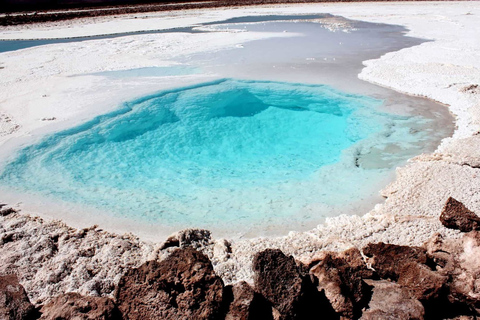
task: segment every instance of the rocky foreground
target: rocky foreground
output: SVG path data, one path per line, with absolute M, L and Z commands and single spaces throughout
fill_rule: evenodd
M 51 243 L 28 243 L 28 236 L 20 231 L 22 226 L 35 220 L 39 230 L 50 225 L 38 219 L 21 215 L 11 208 L 0 210 L 3 221 L 0 227 L 0 319 L 314 319 L 476 319 L 480 312 L 480 218 L 455 199 L 449 198 L 440 217 L 444 226 L 465 232 L 459 239 L 445 239 L 438 235 L 433 236 L 424 246 L 415 247 L 373 242 L 360 249 L 352 248 L 343 252 L 321 252 L 314 261 L 302 263 L 276 249 L 267 249 L 255 254 L 252 266 L 254 274 L 253 285 L 242 281 L 227 286 L 215 272 L 209 258 L 198 250 L 209 236 L 207 230 L 188 230 L 178 233 L 156 248 L 141 248 L 135 238 L 115 236 L 95 229 L 81 230 L 70 229 L 62 234 L 62 227 L 40 231 L 49 233 Z M 82 275 L 75 266 L 78 261 L 70 261 L 63 252 L 63 266 L 48 275 L 43 288 L 32 278 L 45 276 L 47 267 L 63 250 L 71 250 L 71 257 L 79 259 L 97 256 L 96 261 L 102 257 L 92 252 L 78 252 L 86 249 L 74 239 L 90 238 L 95 242 L 95 251 L 103 251 L 114 263 L 97 269 L 85 267 L 87 275 Z M 131 267 L 136 261 L 130 253 L 150 252 L 151 259 L 137 267 Z M 82 295 L 82 284 L 71 284 L 90 278 L 88 286 L 99 286 Z M 34 246 L 50 246 L 50 256 L 39 249 Z M 69 278 L 72 291 L 62 285 Z M 138 246 L 126 256 L 124 249 Z M 100 281 L 112 276 L 112 272 L 118 276 L 107 281 Z M 23 252 L 19 252 L 18 243 L 23 243 Z M 27 255 L 30 263 L 17 263 L 24 260 Z

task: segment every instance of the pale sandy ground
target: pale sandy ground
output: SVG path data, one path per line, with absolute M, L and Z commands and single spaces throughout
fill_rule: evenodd
M 386 202 L 362 216 L 338 216 L 307 232 L 291 232 L 285 237 L 230 240 L 216 239 L 203 246 L 202 250 L 210 256 L 218 273 L 228 283 L 244 280 L 251 281 L 250 260 L 255 252 L 271 247 L 278 248 L 302 261 L 309 261 L 321 250 L 342 250 L 352 246 L 361 247 L 367 243 L 381 241 L 398 244 L 420 245 L 437 232 L 454 238 L 457 234 L 442 227 L 437 220 L 444 203 L 450 195 L 465 203 L 472 210 L 480 214 L 480 87 L 471 86 L 480 83 L 480 2 L 401 2 L 395 3 L 360 3 L 295 5 L 149 14 L 135 20 L 131 16 L 111 17 L 3 29 L 0 35 L 2 39 L 64 37 L 119 32 L 177 27 L 242 15 L 310 13 L 330 13 L 357 20 L 404 25 L 410 30 L 409 35 L 435 40 L 418 46 L 387 54 L 379 59 L 365 62 L 365 67 L 359 76 L 363 79 L 413 95 L 422 95 L 448 105 L 457 120 L 457 128 L 452 138 L 445 139 L 434 154 L 417 156 L 406 166 L 397 170 L 397 180 L 382 191 Z M 116 70 L 169 64 L 167 60 L 179 52 L 186 54 L 236 46 L 251 39 L 272 36 L 258 33 L 231 33 L 220 36 L 209 34 L 158 34 L 103 40 L 97 44 L 73 43 L 0 54 L 0 145 L 4 154 L 31 138 L 77 123 L 99 113 L 104 113 L 118 102 L 149 92 L 160 84 L 145 81 L 144 92 L 135 91 L 136 85 L 122 81 L 107 84 L 92 76 L 67 77 L 103 70 Z M 1 219 L 0 232 L 2 239 L 0 272 L 20 270 L 22 281 L 34 302 L 40 303 L 49 296 L 66 290 L 98 295 L 109 295 L 124 267 L 135 266 L 147 260 L 165 255 L 156 244 L 131 236 L 116 236 L 104 231 L 79 232 L 58 222 L 42 222 L 37 218 L 17 214 Z M 164 87 L 200 80 L 197 75 L 164 80 Z M 54 116 L 56 121 L 41 121 Z

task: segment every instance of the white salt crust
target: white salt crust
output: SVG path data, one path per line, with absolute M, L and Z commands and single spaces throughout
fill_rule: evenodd
M 480 2 L 415 2 L 311 4 L 272 6 L 146 14 L 116 16 L 45 24 L 2 28 L 0 39 L 21 39 L 67 37 L 170 28 L 246 15 L 330 13 L 352 19 L 407 26 L 409 35 L 434 40 L 414 47 L 386 54 L 378 59 L 366 61 L 359 78 L 409 94 L 427 97 L 447 105 L 456 117 L 457 127 L 453 136 L 444 140 L 435 153 L 416 157 L 407 166 L 397 169 L 397 180 L 382 191 L 385 202 L 362 216 L 338 216 L 307 232 L 292 232 L 282 237 L 259 237 L 248 239 L 216 239 L 201 248 L 212 260 L 215 270 L 227 284 L 241 280 L 252 281 L 251 260 L 254 253 L 267 248 L 278 248 L 304 262 L 310 261 L 322 250 L 343 250 L 354 246 L 360 248 L 370 242 L 384 242 L 406 245 L 421 245 L 436 232 L 448 237 L 457 237 L 459 233 L 443 228 L 437 219 L 448 196 L 453 196 L 475 212 L 480 213 L 480 86 L 480 57 L 479 24 Z M 167 87 L 204 80 L 197 75 L 161 80 L 144 80 L 144 92 L 133 91 L 139 86 L 123 81 L 106 83 L 92 76 L 67 77 L 74 74 L 84 74 L 98 71 L 169 65 L 167 59 L 179 54 L 188 54 L 238 46 L 248 40 L 274 36 L 270 34 L 243 32 L 219 34 L 158 34 L 103 40 L 96 46 L 94 42 L 53 45 L 0 54 L 0 122 L 0 146 L 4 156 L 28 139 L 72 125 L 107 111 L 120 102 L 151 92 L 152 88 Z M 22 213 L 1 217 L 0 234 L 3 244 L 0 248 L 0 272 L 20 272 L 21 280 L 34 303 L 40 303 L 50 296 L 66 291 L 76 291 L 92 295 L 110 295 L 124 268 L 139 265 L 149 259 L 162 258 L 167 252 L 158 250 L 160 238 L 150 242 L 152 234 L 118 236 L 95 228 L 83 233 L 57 221 L 45 221 Z M 16 127 L 13 131 L 6 123 L 4 113 Z M 43 217 L 52 218 L 42 212 L 30 211 Z M 71 225 L 82 227 L 81 223 L 66 221 Z M 99 226 L 110 231 L 108 224 Z M 53 117 L 55 121 L 41 121 Z

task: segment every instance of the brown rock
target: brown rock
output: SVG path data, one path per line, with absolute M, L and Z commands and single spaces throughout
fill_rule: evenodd
M 436 235 L 429 240 L 426 245 L 428 254 L 437 264 L 437 271 L 449 279 L 446 284 L 448 297 L 436 305 L 436 313 L 446 318 L 453 318 L 460 315 L 480 315 L 480 232 L 475 231 L 466 234 L 460 239 L 443 239 L 440 235 Z
M 280 314 L 290 318 L 296 314 L 300 299 L 302 295 L 302 291 L 303 281 L 293 257 L 287 257 L 279 250 L 268 249 L 255 255 L 253 263 L 253 269 L 255 272 L 255 288 L 261 294 L 277 309 Z
M 237 283 L 233 286 L 229 286 L 225 288 L 225 292 L 230 292 L 232 300 L 225 318 L 227 320 L 249 320 L 260 319 L 264 320 L 273 319 L 272 312 L 272 305 L 252 289 L 247 283 L 242 281 L 242 282 Z
M 336 253 L 328 252 L 324 253 L 319 262 L 314 267 L 310 269 L 310 274 L 316 278 L 318 291 L 324 290 L 326 296 L 329 300 L 336 312 L 347 318 L 358 318 L 366 304 L 370 300 L 371 294 L 371 287 L 362 280 L 372 278 L 374 274 L 373 270 L 368 269 L 358 249 L 353 248 L 341 253 Z
M 383 280 L 378 281 L 370 280 L 365 280 L 369 285 L 373 286 L 373 294 L 370 303 L 360 319 L 365 320 L 392 319 L 390 320 L 420 320 L 424 318 L 424 309 L 421 303 L 407 290 L 395 283 Z
M 426 249 L 419 247 L 400 246 L 391 244 L 386 244 L 381 242 L 376 244 L 369 244 L 363 249 L 363 253 L 368 257 L 368 261 L 382 279 L 390 279 L 394 281 L 398 279 L 400 271 L 404 266 L 412 262 L 426 264 L 427 262 L 427 258 Z
M 0 319 L 10 320 L 27 319 L 33 319 L 35 314 L 35 308 L 30 302 L 25 290 L 21 284 L 20 284 L 16 275 L 0 275 Z
M 434 299 L 438 299 L 443 292 L 444 287 L 447 283 L 448 277 L 443 275 L 438 272 L 433 271 L 424 265 L 416 263 L 409 263 L 402 267 L 397 283 L 406 288 L 412 293 L 414 297 L 421 301 L 425 301 Z
M 83 296 L 77 293 L 68 293 L 52 299 L 40 309 L 42 314 L 40 319 L 51 320 L 66 320 L 70 319 L 87 320 L 111 320 L 122 319 L 121 315 L 119 311 L 112 300 L 108 298 L 102 297 Z
M 451 197 L 447 201 L 444 207 L 440 216 L 440 220 L 445 227 L 452 229 L 457 229 L 463 232 L 469 232 L 475 230 L 480 230 L 480 217 L 479 217 L 467 208 L 460 202 Z
M 264 296 L 274 306 L 274 319 L 307 319 L 313 315 L 320 314 L 326 319 L 331 319 L 338 318 L 325 296 L 323 292 L 318 292 L 308 276 L 301 273 L 300 269 L 296 264 L 293 257 L 287 257 L 279 249 L 268 249 L 255 255 L 253 263 L 255 290 Z
M 223 292 L 223 281 L 215 275 L 211 262 L 206 256 L 192 248 L 177 249 L 166 259 L 160 262 L 154 261 L 147 262 L 138 268 L 129 270 L 121 279 L 116 290 L 116 297 L 117 303 L 125 319 L 216 319 L 221 311 L 221 307 Z

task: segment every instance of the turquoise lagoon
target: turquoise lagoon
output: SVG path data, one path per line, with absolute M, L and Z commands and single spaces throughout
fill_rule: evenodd
M 343 180 L 341 172 L 358 172 L 349 178 L 383 175 L 385 170 L 416 153 L 423 140 L 428 140 L 428 130 L 411 130 L 416 126 L 423 126 L 431 120 L 417 116 L 402 116 L 380 111 L 382 100 L 342 92 L 326 85 L 311 85 L 282 82 L 224 79 L 163 92 L 126 103 L 115 112 L 98 117 L 78 127 L 54 134 L 40 143 L 24 148 L 0 175 L 0 182 L 22 193 L 30 193 L 98 209 L 114 216 L 152 224 L 182 227 L 228 228 L 236 231 L 247 225 L 275 224 L 284 221 L 300 221 L 317 220 L 321 213 L 312 216 L 312 204 L 332 205 L 339 202 L 354 201 L 358 190 L 363 188 L 366 180 Z M 374 150 L 383 150 L 373 165 L 362 160 L 364 154 L 371 155 Z M 388 153 L 393 145 L 396 152 Z

